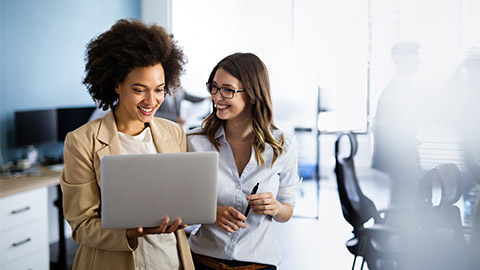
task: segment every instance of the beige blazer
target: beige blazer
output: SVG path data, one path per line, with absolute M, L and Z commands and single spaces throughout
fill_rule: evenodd
M 126 230 L 106 230 L 102 228 L 100 214 L 100 187 L 101 180 L 100 161 L 103 156 L 121 154 L 121 148 L 113 112 L 109 111 L 104 117 L 93 121 L 68 134 L 65 141 L 64 150 L 65 165 L 61 175 L 61 185 L 63 197 L 64 214 L 72 229 L 72 237 L 80 245 L 75 258 L 73 269 L 83 269 L 87 270 L 98 269 L 135 269 L 134 252 L 138 245 L 138 241 L 127 241 Z M 182 127 L 167 120 L 154 118 L 150 124 L 155 146 L 160 153 L 171 152 L 186 152 L 185 134 Z M 192 258 L 184 230 L 178 230 L 176 234 L 179 255 L 184 269 L 194 269 Z

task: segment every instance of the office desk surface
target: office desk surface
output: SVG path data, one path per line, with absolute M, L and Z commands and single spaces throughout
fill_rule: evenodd
M 53 171 L 48 169 L 48 167 L 39 167 L 39 175 L 29 175 L 17 177 L 9 177 L 1 176 L 0 181 L 0 198 L 1 198 L 18 193 L 42 187 L 54 186 L 59 184 L 60 172 Z

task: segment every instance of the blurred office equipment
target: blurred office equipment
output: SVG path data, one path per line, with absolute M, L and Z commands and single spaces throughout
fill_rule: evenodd
M 314 129 L 306 127 L 294 127 L 294 134 L 298 144 L 298 174 L 305 179 L 312 179 L 317 177 L 316 171 L 318 164 L 318 159 L 316 149 L 318 145 L 316 133 Z
M 0 173 L 3 172 L 5 164 L 4 161 L 2 151 L 0 146 Z
M 25 155 L 17 162 L 21 169 L 26 169 L 38 162 L 37 158 L 39 154 L 36 147 L 45 144 L 63 142 L 67 133 L 76 129 L 89 121 L 92 115 L 95 110 L 95 106 L 86 106 L 82 107 L 60 108 L 54 109 L 15 111 L 15 146 L 25 148 Z M 63 162 L 61 155 L 60 157 L 43 157 L 42 163 L 49 165 Z
M 430 107 L 427 120 L 417 135 L 420 142 L 419 151 L 421 166 L 425 169 L 429 169 L 440 162 L 452 162 L 458 166 L 462 176 L 464 211 L 464 222 L 470 224 L 473 213 L 473 208 L 480 189 L 480 141 L 477 136 L 480 132 L 480 122 L 473 120 L 473 116 L 480 115 L 480 108 L 477 103 L 480 98 L 480 92 L 478 86 L 480 82 L 480 48 L 472 47 L 466 50 L 465 56 L 458 66 L 456 66 L 445 86 L 445 92 L 437 94 Z
M 89 121 L 92 115 L 96 108 L 95 106 L 87 106 L 85 107 L 61 108 L 57 109 L 58 129 L 58 138 L 57 136 L 58 141 L 63 142 L 65 139 L 67 133 L 76 129 Z
M 468 250 L 460 209 L 455 205 L 462 196 L 462 181 L 460 172 L 456 164 L 450 163 L 441 163 L 429 171 L 421 180 L 423 203 L 423 208 L 418 209 L 417 213 L 410 221 L 406 220 L 402 221 L 402 225 L 407 228 L 404 238 L 408 240 L 408 244 L 405 248 L 404 269 L 460 269 L 464 270 L 469 269 Z M 437 197 L 434 193 L 439 193 Z
M 58 125 L 57 120 L 57 111 L 54 109 L 50 109 L 46 110 L 24 111 L 15 111 L 15 131 L 16 147 L 26 147 L 24 157 L 31 164 L 37 163 L 37 158 L 38 152 L 35 147 L 41 144 L 57 142 L 57 130 Z M 29 167 L 28 165 L 24 167 Z
M 321 108 L 320 88 L 318 88 L 317 97 L 314 128 L 308 127 L 294 127 L 294 134 L 298 144 L 298 175 L 304 179 L 311 179 L 315 181 L 316 189 L 315 187 L 316 199 L 315 204 L 316 208 L 314 219 L 319 219 L 319 204 L 320 182 L 321 178 L 320 169 L 320 134 L 318 124 L 319 115 L 321 111 L 326 111 Z M 301 186 L 300 190 L 303 195 L 303 189 Z
M 379 211 L 371 200 L 362 193 L 356 174 L 353 158 L 357 150 L 356 139 L 354 133 L 344 133 L 339 135 L 335 145 L 336 165 L 335 170 L 342 212 L 346 221 L 352 225 L 354 236 L 346 242 L 347 249 L 354 255 L 353 270 L 358 256 L 363 258 L 361 269 L 366 260 L 369 270 L 382 269 L 468 269 L 467 247 L 459 208 L 455 205 L 462 195 L 461 178 L 457 165 L 450 163 L 443 163 L 432 169 L 418 180 L 418 187 L 412 196 L 413 201 L 406 207 L 396 207 Z M 341 149 L 341 137 L 348 137 L 350 146 L 350 153 L 344 158 Z M 373 225 L 367 226 L 370 219 L 374 221 Z
M 95 106 L 84 106 L 82 107 L 74 107 L 43 110 L 27 111 L 15 112 L 15 123 L 16 145 L 21 147 L 26 146 L 28 150 L 35 146 L 43 144 L 63 142 L 67 133 L 74 130 L 91 120 L 92 114 L 95 110 Z M 21 168 L 18 175 L 13 176 L 20 177 L 13 182 L 6 178 L 2 180 L 2 192 L 17 192 L 20 194 L 10 196 L 2 200 L 5 201 L 10 198 L 27 196 L 20 192 L 24 189 L 34 189 L 39 187 L 43 187 L 43 180 L 47 181 L 44 186 L 54 186 L 58 184 L 58 178 L 59 172 L 63 166 L 63 165 L 54 170 L 43 166 L 31 168 Z M 42 227 L 31 232 L 26 228 L 21 230 L 26 231 L 25 235 L 26 242 L 14 241 L 22 252 L 33 252 L 38 247 L 42 246 L 42 253 L 35 255 L 32 259 L 13 261 L 13 259 L 22 254 L 13 251 L 8 253 L 6 259 L 9 260 L 12 258 L 12 267 L 26 268 L 48 265 L 48 247 L 45 248 L 45 244 L 48 246 L 48 239 L 44 239 L 47 234 L 43 230 L 48 228 L 46 218 L 41 224 Z M 54 269 L 67 269 L 66 264 L 66 243 L 61 191 L 59 186 L 57 186 L 57 199 L 54 203 L 58 208 L 58 221 L 59 235 L 58 250 L 54 259 L 50 266 Z M 57 157 L 43 157 L 42 164 L 47 165 L 63 163 L 63 156 Z M 42 198 L 36 205 L 44 207 L 46 198 Z M 29 175 L 34 174 L 37 176 L 24 177 L 21 175 Z M 30 203 L 31 200 L 21 199 Z M 7 177 L 14 174 L 6 174 Z M 35 173 L 30 173 L 33 169 Z M 33 210 L 37 208 L 29 207 Z M 27 214 L 32 211 L 26 211 Z M 6 196 L 9 194 L 1 194 Z
M 182 110 L 183 112 L 182 104 L 186 101 L 195 104 L 202 102 L 207 98 L 203 97 L 197 96 L 191 94 L 187 92 L 184 88 L 180 87 L 176 92 L 171 95 L 165 97 L 163 102 L 160 106 L 155 114 L 156 117 L 161 117 L 183 125 L 187 122 L 192 118 L 198 117 L 198 115 L 183 115 Z
M 472 221 L 473 222 L 472 227 L 471 234 L 469 238 L 468 249 L 468 253 L 470 265 L 471 270 L 480 268 L 480 255 L 479 257 L 480 248 L 480 198 L 477 197 L 473 214 Z
M 346 246 L 350 253 L 354 255 L 352 270 L 356 268 L 355 267 L 357 257 L 362 257 L 361 270 L 366 260 L 370 270 L 377 269 L 376 261 L 381 259 L 387 262 L 391 269 L 397 269 L 395 259 L 398 251 L 385 248 L 386 239 L 393 237 L 395 235 L 385 225 L 385 220 L 380 214 L 375 205 L 368 197 L 364 195 L 359 185 L 355 170 L 354 157 L 358 149 L 358 145 L 355 133 L 350 132 L 340 134 L 335 144 L 335 156 L 336 160 L 335 171 L 337 179 L 338 192 L 342 208 L 342 212 L 345 219 L 353 228 L 352 232 L 354 236 L 346 242 Z M 342 140 L 344 137 L 348 138 L 350 153 L 343 158 L 344 152 L 341 148 Z M 375 225 L 373 227 L 366 228 L 366 223 L 373 218 Z
M 53 109 L 47 110 L 23 111 L 15 111 L 15 132 L 16 146 L 20 147 L 32 145 L 37 145 L 45 143 L 55 142 L 57 139 L 57 112 Z
M 480 140 L 478 135 L 480 132 L 480 122 L 474 120 L 469 122 L 470 117 L 480 115 L 480 108 L 477 103 L 480 99 L 480 47 L 471 47 L 466 50 L 465 56 L 463 60 L 453 73 L 448 83 L 448 89 L 442 105 L 448 105 L 447 114 L 439 113 L 446 123 L 445 128 L 454 131 L 457 136 L 461 155 L 465 164 L 465 168 L 461 170 L 463 178 L 463 193 L 466 209 L 465 216 L 469 222 L 472 214 L 473 216 L 473 206 L 479 194 L 480 172 Z

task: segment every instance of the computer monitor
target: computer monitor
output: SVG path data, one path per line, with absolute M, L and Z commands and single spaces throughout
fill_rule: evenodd
M 92 114 L 96 108 L 95 106 L 87 106 L 85 107 L 61 108 L 57 109 L 58 129 L 58 141 L 64 142 L 67 133 L 76 129 L 84 124 L 88 122 Z
M 55 142 L 57 141 L 57 111 L 54 109 L 49 109 L 45 110 L 23 111 L 15 111 L 15 132 L 16 146 L 19 147 Z

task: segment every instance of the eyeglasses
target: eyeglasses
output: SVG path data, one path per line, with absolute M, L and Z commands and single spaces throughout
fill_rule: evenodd
M 218 87 L 216 86 L 212 83 L 206 83 L 207 89 L 207 91 L 212 95 L 216 95 L 218 91 L 222 97 L 226 99 L 230 99 L 234 98 L 235 93 L 241 92 L 245 92 L 245 90 L 244 89 L 240 89 L 236 90 L 223 87 Z

